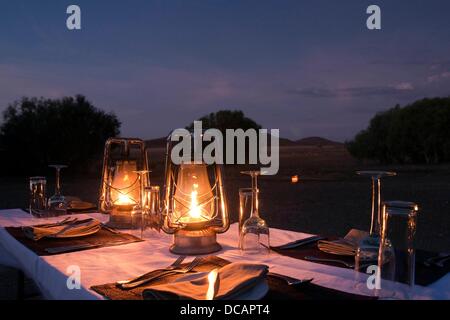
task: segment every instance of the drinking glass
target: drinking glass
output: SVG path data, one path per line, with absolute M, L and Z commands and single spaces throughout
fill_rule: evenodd
M 239 239 L 240 239 L 243 223 L 251 216 L 252 210 L 252 197 L 253 195 L 252 188 L 240 188 L 239 191 L 239 208 L 238 233 Z
M 241 250 L 246 253 L 259 254 L 268 254 L 270 250 L 269 228 L 266 222 L 260 217 L 259 208 L 259 190 L 257 184 L 257 177 L 262 173 L 259 171 L 243 171 L 242 174 L 250 175 L 252 182 L 252 195 L 251 214 L 249 218 L 243 223 L 239 243 Z
M 371 215 L 370 236 L 378 239 L 380 231 L 381 215 L 381 203 L 382 199 L 381 194 L 381 178 L 384 177 L 396 176 L 396 172 L 382 171 L 357 171 L 356 173 L 361 176 L 367 176 L 371 178 Z
M 34 216 L 39 215 L 39 211 L 40 212 L 46 209 L 46 178 L 41 176 L 37 176 L 33 177 L 30 177 L 29 182 L 30 195 L 29 204 L 29 212 Z
M 415 247 L 414 243 L 417 224 L 418 205 L 412 202 L 398 201 L 390 201 L 383 204 L 383 216 L 381 238 L 378 257 L 378 265 L 380 272 L 381 279 L 404 283 L 411 287 L 415 284 Z
M 150 172 L 147 170 L 132 171 L 138 175 L 139 183 L 139 201 L 133 208 L 131 212 L 131 224 L 132 234 L 142 239 L 143 222 L 145 209 L 145 187 L 146 189 L 145 181 L 148 181 L 148 179 L 144 179 L 144 175 L 148 174 Z
M 156 230 L 160 231 L 161 225 L 161 214 L 160 191 L 160 186 L 151 186 L 145 188 L 145 209 L 142 217 L 143 219 L 141 231 L 141 238 L 151 237 L 152 233 L 151 230 Z
M 61 165 L 55 164 L 57 165 L 49 165 L 49 167 L 55 168 L 56 175 L 55 188 L 55 194 L 51 196 L 48 200 L 48 207 L 50 210 L 55 209 L 66 209 L 67 204 L 66 201 L 65 197 L 61 194 L 60 173 L 61 169 L 68 167 L 65 165 Z

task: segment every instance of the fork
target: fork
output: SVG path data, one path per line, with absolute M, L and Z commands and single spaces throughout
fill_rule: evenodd
M 153 270 L 144 274 L 138 276 L 127 280 L 121 280 L 116 282 L 117 285 L 122 285 L 131 283 L 142 279 L 154 272 L 157 271 L 162 270 L 160 271 L 168 270 L 172 270 L 179 267 L 186 257 L 186 256 L 181 255 L 183 256 L 179 256 L 173 263 L 168 266 L 164 268 Z
M 68 221 L 63 224 L 54 226 L 64 226 L 62 229 L 56 232 L 49 234 L 43 234 L 39 236 L 35 237 L 35 239 L 33 240 L 37 241 L 45 237 L 52 236 L 52 237 L 56 237 L 62 234 L 72 227 L 74 224 L 80 222 L 77 217 L 75 219 Z
M 151 276 L 147 278 L 127 284 L 123 284 L 118 286 L 122 289 L 132 289 L 160 278 L 163 276 L 166 276 L 172 274 L 182 274 L 187 273 L 191 271 L 197 266 L 201 263 L 200 262 L 205 258 L 201 257 L 196 257 L 189 265 L 183 268 L 176 268 L 172 270 L 163 271 L 163 272 L 154 276 Z
M 30 227 L 36 227 L 45 228 L 57 226 L 62 225 L 67 223 L 73 219 L 75 218 L 68 217 L 63 220 L 58 222 L 56 222 L 43 224 L 33 225 Z

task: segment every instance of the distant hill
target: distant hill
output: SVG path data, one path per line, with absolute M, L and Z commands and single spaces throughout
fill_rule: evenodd
M 295 145 L 306 146 L 335 146 L 342 145 L 342 143 L 334 141 L 319 137 L 309 137 L 294 141 Z
M 279 144 L 281 146 L 333 146 L 342 145 L 342 143 L 329 140 L 324 138 L 318 137 L 309 137 L 305 138 L 295 141 L 285 138 L 280 137 Z M 147 148 L 159 148 L 166 147 L 167 137 L 162 137 L 145 141 Z

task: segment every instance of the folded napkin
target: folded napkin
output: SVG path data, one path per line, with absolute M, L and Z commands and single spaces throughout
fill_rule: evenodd
M 348 256 L 352 256 L 356 255 L 356 251 L 358 246 L 359 241 L 364 238 L 369 234 L 367 232 L 355 229 L 351 229 L 347 235 L 344 238 L 330 241 L 326 240 L 320 240 L 317 245 L 320 250 L 327 253 L 338 255 Z
M 66 220 L 59 223 L 50 224 L 44 225 L 28 226 L 22 227 L 25 236 L 35 241 L 37 241 L 45 237 L 61 238 L 70 237 L 74 237 L 81 236 L 94 233 L 101 229 L 101 225 L 100 221 L 90 218 L 89 219 L 79 220 L 78 219 Z
M 268 272 L 268 266 L 259 264 L 237 263 L 231 263 L 218 269 L 217 281 L 219 282 L 210 284 L 209 272 L 203 272 L 184 276 L 171 283 L 153 286 L 148 288 L 143 291 L 143 299 L 149 299 L 166 300 L 170 299 L 191 300 L 205 300 L 207 296 L 208 290 L 211 286 L 216 287 L 214 291 L 216 292 L 214 299 L 237 299 L 243 294 L 256 286 L 266 281 L 266 276 Z M 216 270 L 211 271 L 216 273 Z

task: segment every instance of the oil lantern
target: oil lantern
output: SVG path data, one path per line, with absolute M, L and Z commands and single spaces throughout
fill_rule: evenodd
M 144 140 L 132 138 L 109 138 L 105 144 L 103 164 L 102 177 L 100 189 L 99 206 L 100 211 L 111 215 L 109 225 L 116 228 L 131 228 L 132 214 L 136 207 L 141 205 L 142 192 L 143 188 L 149 185 L 148 166 Z M 139 174 L 145 170 L 146 174 Z
M 173 234 L 173 243 L 170 247 L 170 251 L 177 254 L 190 255 L 205 254 L 218 251 L 222 248 L 216 240 L 216 234 L 226 232 L 229 227 L 229 220 L 227 206 L 222 177 L 222 166 L 218 164 L 207 164 L 201 161 L 183 161 L 177 164 L 172 161 L 171 156 L 174 143 L 170 135 L 167 142 L 164 205 L 163 213 L 164 217 L 163 229 L 166 233 Z

